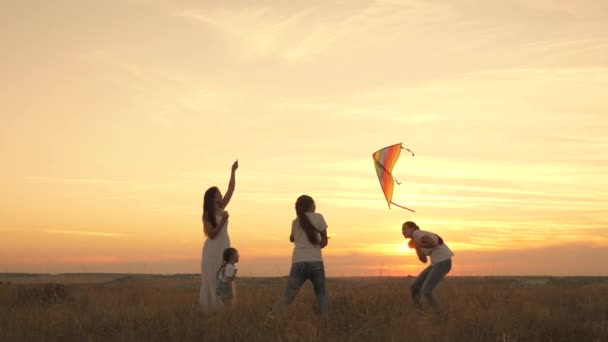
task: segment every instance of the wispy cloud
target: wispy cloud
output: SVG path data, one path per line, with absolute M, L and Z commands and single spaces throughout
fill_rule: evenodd
M 583 8 L 554 1 L 536 1 L 513 3 L 488 2 L 474 5 L 467 1 L 456 1 L 444 3 L 414 0 L 404 1 L 377 0 L 358 2 L 324 2 L 310 3 L 295 9 L 277 5 L 273 7 L 264 6 L 208 8 L 204 9 L 174 9 L 173 16 L 194 20 L 210 27 L 222 36 L 242 53 L 274 57 L 293 62 L 310 62 L 329 56 L 343 55 L 366 49 L 401 53 L 423 50 L 432 58 L 442 54 L 446 56 L 461 55 L 463 50 L 483 48 L 479 52 L 501 50 L 509 57 L 526 58 L 534 62 L 540 60 L 553 64 L 557 56 L 566 57 L 595 50 L 599 62 L 608 42 L 602 38 L 587 39 L 586 32 L 591 24 L 595 24 L 600 30 L 606 7 L 598 2 L 587 3 Z M 522 39 L 522 34 L 538 28 L 537 14 L 541 11 L 545 13 L 547 34 L 527 35 Z M 561 31 L 565 13 L 571 18 L 569 31 Z M 438 41 L 441 49 L 429 49 L 429 40 Z M 450 35 L 445 35 L 445 29 L 450 29 Z M 522 19 L 511 20 L 514 16 Z
M 409 0 L 404 2 L 382 1 L 373 1 L 351 6 L 339 2 L 321 3 L 293 11 L 286 10 L 282 12 L 265 7 L 238 9 L 175 10 L 172 15 L 202 22 L 223 34 L 230 40 L 259 55 L 275 55 L 290 61 L 305 61 L 323 54 L 327 50 L 347 40 L 353 41 L 382 29 L 385 33 L 397 26 L 416 26 L 441 20 L 452 13 L 451 7 L 440 4 Z M 393 32 L 391 38 L 396 37 Z
M 117 46 L 104 48 L 97 48 L 85 51 L 75 56 L 75 60 L 88 68 L 100 69 L 104 71 L 99 73 L 100 77 L 118 87 L 122 90 L 129 90 L 132 97 L 145 97 L 149 100 L 148 92 L 151 90 L 157 90 L 160 84 L 168 88 L 181 89 L 187 81 L 187 75 L 178 68 L 173 67 L 150 62 L 133 56 L 128 50 Z
M 417 136 L 417 132 L 412 131 L 414 127 L 440 134 L 444 140 L 454 138 L 455 146 L 463 145 L 474 138 L 461 139 L 462 136 L 476 136 L 500 147 L 517 145 L 532 152 L 535 145 L 529 146 L 530 138 L 540 139 L 565 136 L 569 139 L 577 139 L 598 145 L 604 142 L 602 133 L 607 127 L 599 118 L 608 106 L 597 93 L 601 89 L 608 92 L 608 68 L 522 68 L 491 70 L 464 73 L 410 84 L 371 87 L 367 89 L 350 92 L 346 95 L 325 98 L 289 99 L 269 104 L 266 108 L 269 112 L 308 116 L 338 122 L 345 127 L 367 121 L 372 128 L 377 123 L 391 122 L 392 126 L 378 125 L 387 136 L 398 134 L 399 130 L 408 129 L 407 134 Z M 576 134 L 564 128 L 575 124 L 590 126 L 585 134 Z M 553 117 L 551 124 L 537 119 L 540 115 Z M 477 150 L 477 146 L 464 146 L 466 150 L 473 149 Z M 572 151 L 579 146 L 570 145 L 568 150 Z M 556 158 L 562 160 L 564 156 L 561 152 Z M 487 119 L 478 113 L 488 113 Z M 586 101 L 581 108 L 580 101 Z M 586 118 L 581 122 L 582 114 Z M 556 126 L 562 129 L 550 129 Z M 597 124 L 591 125 L 594 120 Z
M 23 178 L 28 181 L 38 182 L 45 183 L 91 183 L 110 184 L 114 184 L 129 183 L 129 181 L 121 180 L 108 179 L 86 178 L 73 178 L 51 177 L 31 176 L 27 176 Z
M 191 91 L 187 94 L 177 99 L 177 106 L 181 107 L 181 109 L 190 110 L 203 110 L 205 109 L 220 112 L 226 112 L 228 109 L 227 105 L 226 94 L 215 91 L 212 91 L 208 89 L 202 89 L 198 88 Z
M 105 237 L 127 237 L 133 235 L 131 234 L 122 233 L 108 232 L 85 231 L 71 230 L 42 230 L 42 232 L 52 234 L 75 235 L 82 236 Z
M 167 96 L 155 100 L 159 102 L 158 108 L 151 108 L 150 120 L 166 127 L 175 127 L 177 122 L 183 122 L 194 116 L 206 116 L 210 114 L 215 115 L 219 117 L 228 115 L 233 105 L 240 100 L 240 96 L 224 91 L 220 91 L 210 87 L 193 86 L 189 87 L 181 87 L 181 92 L 172 96 Z
M 65 256 L 52 256 L 50 259 L 57 263 L 74 264 L 81 265 L 85 264 L 96 265 L 131 265 L 135 264 L 150 263 L 163 264 L 168 263 L 193 261 L 198 260 L 190 255 L 178 254 L 164 254 L 148 255 L 144 256 L 140 255 L 124 255 L 102 254 L 95 254 L 91 255 Z
M 176 126 L 176 122 L 190 112 L 208 111 L 212 112 L 225 113 L 229 108 L 231 98 L 229 93 L 208 85 L 198 77 L 196 73 L 191 74 L 183 71 L 180 66 L 170 65 L 162 65 L 156 62 L 148 61 L 133 57 L 131 52 L 123 48 L 116 48 L 110 49 L 96 49 L 80 54 L 76 59 L 89 68 L 101 68 L 105 71 L 100 75 L 107 81 L 121 89 L 125 97 L 135 105 L 129 109 L 139 115 L 145 112 L 151 122 L 170 128 Z
M 584 15 L 593 14 L 594 12 L 603 11 L 605 14 L 608 10 L 608 6 L 605 1 L 599 0 L 594 0 L 586 1 L 584 6 L 580 6 L 580 4 L 575 2 L 552 0 L 534 0 L 530 1 L 526 0 L 517 0 L 511 2 L 520 6 L 543 11 L 546 13 L 566 13 L 572 15 Z
M 445 114 L 426 112 L 421 112 L 405 113 L 401 106 L 397 104 L 389 102 L 376 101 L 364 103 L 360 93 L 346 98 L 329 100 L 317 102 L 312 101 L 308 102 L 302 101 L 286 101 L 269 105 L 268 110 L 277 112 L 306 113 L 327 116 L 331 116 L 338 120 L 348 119 L 349 120 L 360 120 L 371 119 L 399 123 L 420 123 L 438 120 L 446 116 Z

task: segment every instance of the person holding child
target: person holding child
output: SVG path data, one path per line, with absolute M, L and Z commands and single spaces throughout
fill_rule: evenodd
M 424 263 L 428 261 L 427 256 L 431 257 L 431 264 L 422 271 L 413 282 L 410 287 L 411 295 L 415 304 L 418 309 L 422 308 L 420 301 L 421 297 L 425 297 L 435 312 L 438 312 L 438 306 L 437 301 L 432 291 L 446 275 L 450 272 L 452 265 L 451 259 L 454 254 L 439 235 L 430 232 L 421 230 L 415 222 L 408 221 L 402 224 L 402 233 L 405 238 L 409 238 L 408 246 L 414 249 L 420 261 Z
M 231 199 L 235 189 L 235 174 L 238 167 L 238 161 L 234 161 L 231 170 L 231 176 L 226 194 L 223 196 L 216 186 L 211 187 L 204 193 L 204 199 L 202 220 L 206 239 L 202 250 L 201 273 L 201 286 L 199 296 L 199 302 L 201 309 L 205 312 L 214 312 L 223 310 L 224 304 L 216 294 L 217 282 L 217 273 L 223 262 L 223 254 L 224 250 L 230 247 L 230 239 L 227 231 L 229 214 L 225 210 Z
M 307 195 L 303 195 L 297 198 L 295 205 L 296 217 L 293 221 L 291 227 L 290 242 L 294 243 L 294 248 L 292 256 L 292 264 L 286 289 L 281 297 L 274 305 L 268 316 L 271 320 L 285 306 L 291 303 L 298 291 L 306 280 L 312 281 L 317 304 L 316 308 L 318 313 L 322 315 L 327 313 L 329 308 L 327 295 L 325 285 L 325 272 L 321 249 L 327 246 L 328 241 L 327 232 L 328 227 L 323 216 L 319 213 L 315 213 L 316 207 L 313 198 Z

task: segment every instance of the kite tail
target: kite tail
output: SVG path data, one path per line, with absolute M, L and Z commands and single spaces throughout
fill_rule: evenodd
M 403 209 L 410 210 L 408 211 L 414 212 L 416 211 L 409 208 L 402 206 L 391 201 L 391 205 L 392 204 Z
M 406 150 L 407 151 L 411 153 L 411 156 L 415 156 L 414 152 L 407 148 L 404 148 L 402 145 L 401 148 Z

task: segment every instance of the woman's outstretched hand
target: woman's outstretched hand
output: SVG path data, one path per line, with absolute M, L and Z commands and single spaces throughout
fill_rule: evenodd
M 239 164 L 238 166 L 238 160 L 237 160 L 233 163 L 232 168 L 232 172 L 235 172 L 238 168 Z

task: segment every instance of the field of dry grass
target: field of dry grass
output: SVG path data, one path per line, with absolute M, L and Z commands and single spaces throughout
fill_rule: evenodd
M 332 312 L 327 319 L 318 320 L 311 309 L 314 299 L 310 285 L 306 284 L 292 305 L 277 319 L 267 322 L 264 317 L 285 286 L 286 278 L 238 278 L 238 305 L 231 311 L 221 314 L 203 314 L 197 308 L 199 278 L 195 275 L 156 276 L 152 275 L 81 275 L 29 276 L 0 274 L 0 340 L 5 341 L 531 341 L 608 341 L 608 278 L 553 278 L 449 277 L 435 290 L 444 311 L 443 318 L 432 315 L 419 316 L 413 309 L 407 290 L 410 278 L 329 278 L 327 284 Z

